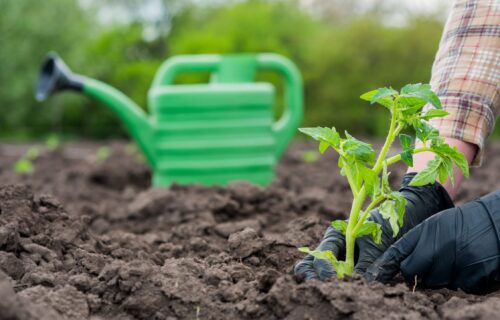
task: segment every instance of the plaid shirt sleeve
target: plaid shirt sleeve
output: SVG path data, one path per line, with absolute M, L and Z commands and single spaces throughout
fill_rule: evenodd
M 442 101 L 443 107 L 450 114 L 443 118 L 432 119 L 432 125 L 439 129 L 441 136 L 457 139 L 478 145 L 479 150 L 472 164 L 481 165 L 485 139 L 491 133 L 500 109 L 500 14 L 500 0 L 457 0 L 447 21 L 432 70 L 431 85 Z

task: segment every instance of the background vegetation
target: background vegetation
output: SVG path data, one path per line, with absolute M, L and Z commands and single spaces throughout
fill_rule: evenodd
M 352 133 L 364 135 L 384 135 L 385 114 L 379 107 L 367 112 L 367 105 L 358 98 L 360 93 L 381 86 L 391 85 L 398 88 L 407 82 L 428 82 L 432 63 L 441 34 L 444 17 L 443 10 L 436 9 L 436 13 L 415 13 L 398 6 L 399 1 L 367 6 L 366 1 L 278 0 L 215 1 L 163 0 L 50 0 L 42 1 L 20 0 L 0 0 L 0 136 L 4 139 L 34 139 L 54 132 L 60 135 L 90 138 L 124 136 L 125 132 L 117 119 L 105 108 L 87 98 L 70 93 L 56 96 L 41 104 L 33 100 L 33 89 L 40 62 L 49 50 L 57 51 L 73 70 L 109 83 L 123 91 L 142 106 L 146 108 L 146 94 L 156 70 L 163 60 L 173 55 L 189 53 L 276 52 L 291 58 L 299 67 L 305 80 L 306 110 L 304 125 L 334 125 L 339 129 L 349 128 Z M 274 82 L 280 88 L 279 78 L 264 74 L 258 77 Z M 183 78 L 179 81 L 193 81 L 201 79 Z

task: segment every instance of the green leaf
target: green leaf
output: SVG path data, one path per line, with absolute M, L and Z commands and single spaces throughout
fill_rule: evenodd
M 428 109 L 421 117 L 421 119 L 428 120 L 434 118 L 447 116 L 449 113 L 444 110 L 440 109 Z
M 347 227 L 347 222 L 344 220 L 336 220 L 331 222 L 331 226 L 335 229 L 342 232 L 342 234 L 344 234 L 345 235 Z
M 371 236 L 376 244 L 380 244 L 381 242 L 381 237 L 382 233 L 381 226 L 378 224 L 372 221 L 365 221 L 358 232 L 356 236 L 359 237 L 367 235 Z
M 309 136 L 318 141 L 322 141 L 327 143 L 334 147 L 334 148 L 338 148 L 340 144 L 340 136 L 335 128 L 319 127 L 313 128 L 299 128 L 299 131 Z
M 301 252 L 309 254 L 319 259 L 326 260 L 330 261 L 333 265 L 337 263 L 337 259 L 336 258 L 333 254 L 331 250 L 319 251 L 321 250 L 311 250 L 307 247 L 300 247 L 298 250 Z
M 396 237 L 399 231 L 399 217 L 398 213 L 396 209 L 395 201 L 391 200 L 385 200 L 379 207 L 379 211 L 383 218 L 389 221 L 391 228 L 393 232 L 393 237 Z
M 346 274 L 348 269 L 347 264 L 345 261 L 338 261 L 334 267 L 336 272 L 339 279 L 343 279 L 344 275 Z
M 322 155 L 325 152 L 330 145 L 329 143 L 324 141 L 320 141 L 319 147 L 319 151 Z
M 402 108 L 403 115 L 407 116 L 415 114 L 417 112 L 424 107 L 427 103 L 427 101 L 421 98 L 419 98 L 411 96 L 400 96 L 399 101 L 399 103 Z
M 431 149 L 436 153 L 445 158 L 448 157 L 460 168 L 465 177 L 469 177 L 469 168 L 468 163 L 464 155 L 455 147 L 450 146 L 441 139 L 433 139 L 431 145 Z
M 342 145 L 342 149 L 346 154 L 347 156 L 363 162 L 370 165 L 374 164 L 375 155 L 376 155 L 374 150 L 370 144 L 360 141 L 353 137 L 346 131 L 346 138 Z
M 429 184 L 433 184 L 438 178 L 438 171 L 442 161 L 441 157 L 437 156 L 436 155 L 435 159 L 429 161 L 426 168 L 418 173 L 414 177 L 410 183 L 410 186 L 421 186 Z
M 401 157 L 401 159 L 404 163 L 410 167 L 414 166 L 413 165 L 413 149 L 406 149 L 400 153 Z
M 385 96 L 387 97 L 378 97 L 376 102 L 384 106 L 389 109 L 391 109 L 393 105 L 393 99 L 389 96 Z M 370 101 L 371 102 L 374 98 L 379 93 L 381 89 L 377 89 L 365 93 L 360 96 L 360 98 L 366 101 Z
M 377 92 L 372 97 L 370 100 L 370 103 L 373 104 L 385 98 L 394 96 L 395 95 L 399 93 L 395 90 L 391 88 L 384 87 L 382 88 L 377 89 Z
M 443 164 L 439 166 L 438 171 L 438 177 L 439 181 L 443 184 L 447 181 L 448 177 L 448 173 L 449 174 L 445 166 L 443 165 L 444 163 Z
M 403 194 L 399 192 L 392 192 L 390 195 L 390 199 L 394 200 L 395 208 L 398 216 L 398 220 L 399 226 L 401 226 L 402 227 L 404 220 L 403 221 L 406 208 L 407 201 Z
M 439 169 L 439 178 L 440 182 L 444 184 L 446 181 L 449 177 L 453 186 L 455 181 L 455 176 L 453 168 L 453 163 L 450 157 L 442 157 L 442 163 Z
M 375 196 L 375 191 L 380 190 L 374 186 L 378 186 L 380 182 L 380 180 L 376 173 L 372 170 L 368 168 L 363 166 L 361 170 L 360 169 L 360 174 L 364 182 L 364 186 L 367 193 L 373 197 Z
M 406 98 L 416 98 L 424 100 L 429 103 L 433 105 L 437 109 L 442 109 L 441 103 L 438 97 L 432 90 L 430 84 L 423 84 L 419 83 L 417 84 L 409 84 L 405 86 L 401 89 L 401 97 Z
M 355 185 L 358 191 L 360 189 L 363 182 L 362 169 L 363 171 L 364 165 L 362 162 L 355 160 L 354 162 L 350 163 L 350 167 L 349 168 L 352 174 Z
M 401 145 L 402 146 L 404 150 L 410 148 L 413 141 L 412 137 L 408 135 L 404 134 L 400 134 L 399 137 Z
M 403 161 L 404 162 L 409 166 L 413 166 L 413 151 L 411 148 L 412 142 L 412 137 L 408 135 L 404 134 L 400 134 L 399 136 L 400 142 L 403 148 L 403 150 L 400 154 Z
M 431 140 L 439 136 L 439 131 L 435 128 L 426 122 L 424 121 L 420 121 L 422 122 L 418 122 L 414 128 L 415 128 L 416 135 L 419 140 L 425 143 L 426 141 Z
M 381 185 L 382 189 L 381 192 L 385 194 L 388 194 L 392 192 L 389 182 L 389 178 L 390 172 L 387 171 L 387 164 L 385 161 L 383 164 L 382 178 L 382 182 Z
M 331 250 L 319 251 L 321 250 L 311 250 L 307 247 L 302 247 L 298 249 L 299 251 L 310 255 L 318 259 L 329 261 L 336 271 L 340 279 L 341 278 L 342 278 L 345 273 L 345 267 L 342 262 L 338 261 Z

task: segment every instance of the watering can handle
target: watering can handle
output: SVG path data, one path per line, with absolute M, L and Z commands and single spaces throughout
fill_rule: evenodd
M 155 77 L 153 82 L 152 87 L 158 87 L 164 85 L 169 85 L 173 84 L 177 75 L 184 73 L 207 72 L 216 72 L 222 60 L 222 56 L 218 55 L 179 55 L 168 59 L 165 63 L 162 64 Z
M 284 78 L 285 82 L 285 107 L 281 117 L 273 126 L 276 138 L 276 149 L 275 153 L 277 158 L 284 152 L 289 142 L 294 136 L 303 116 L 303 89 L 302 78 L 299 70 L 291 61 L 284 57 L 276 54 L 265 53 L 257 55 L 257 68 L 276 72 Z
M 276 149 L 275 154 L 278 159 L 286 148 L 289 142 L 294 136 L 303 116 L 303 87 L 301 75 L 297 67 L 289 60 L 277 54 L 265 53 L 252 56 L 252 64 L 255 69 L 267 70 L 276 72 L 284 78 L 285 82 L 285 107 L 281 118 L 273 125 L 273 129 L 276 139 Z M 221 55 L 183 55 L 170 58 L 161 66 L 153 82 L 152 87 L 157 87 L 174 83 L 176 75 L 183 73 L 204 72 L 217 73 L 221 64 L 227 62 L 227 56 Z M 251 74 L 247 74 L 242 77 L 247 78 Z M 251 73 L 253 78 L 253 70 Z

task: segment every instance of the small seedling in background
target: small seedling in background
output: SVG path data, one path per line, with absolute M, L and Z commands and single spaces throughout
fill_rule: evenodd
M 39 154 L 39 149 L 36 147 L 30 147 L 26 152 L 14 165 L 14 170 L 16 173 L 23 174 L 31 174 L 35 171 L 35 167 L 33 162 L 38 158 Z
M 109 157 L 110 155 L 110 151 L 108 147 L 99 147 L 96 152 L 95 157 L 97 161 L 98 162 L 102 162 L 106 161 Z
M 439 136 L 439 132 L 428 123 L 428 119 L 447 116 L 447 112 L 443 110 L 439 99 L 428 84 L 410 84 L 403 87 L 400 92 L 390 88 L 382 88 L 365 93 L 360 98 L 373 104 L 377 103 L 388 109 L 391 115 L 389 131 L 384 144 L 377 156 L 375 151 L 370 144 L 358 140 L 346 132 L 344 138 L 333 128 L 320 127 L 298 129 L 303 133 L 320 142 L 319 151 L 323 153 L 330 148 L 334 149 L 339 155 L 338 165 L 342 175 L 346 177 L 354 198 L 348 220 L 338 220 L 331 223 L 332 227 L 342 232 L 346 240 L 346 254 L 345 261 L 341 261 L 330 251 L 311 250 L 305 247 L 298 250 L 328 261 L 332 264 L 339 278 L 354 273 L 355 238 L 365 236 L 371 236 L 376 244 L 381 244 L 381 225 L 367 219 L 371 210 L 378 206 L 382 216 L 389 221 L 394 237 L 398 235 L 405 213 L 406 200 L 402 194 L 391 190 L 388 180 L 389 174 L 388 167 L 401 160 L 409 166 L 413 166 L 413 154 L 429 151 L 435 153 L 435 158 L 427 163 L 427 168 L 415 175 L 409 185 L 420 186 L 433 183 L 438 179 L 443 183 L 449 178 L 454 184 L 453 163 L 457 165 L 467 178 L 469 172 L 468 163 L 463 155 L 457 149 L 450 146 Z M 402 147 L 402 152 L 392 157 L 387 156 L 390 146 L 398 136 Z M 422 147 L 415 148 L 414 139 L 410 136 L 400 132 L 406 128 L 413 129 L 418 139 L 423 143 Z M 428 103 L 429 108 L 422 109 Z
M 319 158 L 319 154 L 317 151 L 313 150 L 307 150 L 309 151 L 304 151 L 303 156 L 303 158 L 304 162 L 309 163 L 313 163 L 317 162 Z
M 58 149 L 60 145 L 60 138 L 56 135 L 51 135 L 46 139 L 45 144 L 46 148 L 50 151 L 54 151 Z
M 132 143 L 128 143 L 125 147 L 125 153 L 131 157 L 136 161 L 139 163 L 145 163 L 145 159 L 142 153 L 140 152 L 135 143 L 131 142 Z

